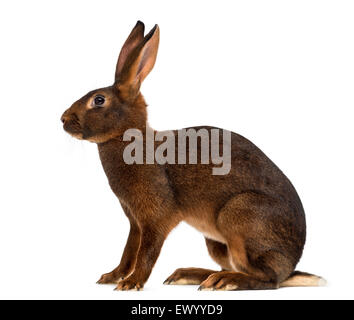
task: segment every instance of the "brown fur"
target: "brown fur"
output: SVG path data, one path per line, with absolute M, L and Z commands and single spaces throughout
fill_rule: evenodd
M 232 169 L 227 175 L 212 175 L 212 165 L 206 164 L 133 164 L 127 165 L 122 158 L 124 148 L 130 143 L 122 140 L 123 133 L 130 128 L 139 128 L 146 140 L 147 117 L 146 104 L 140 92 L 140 85 L 155 63 L 159 39 L 159 29 L 156 25 L 144 38 L 144 25 L 139 21 L 125 43 L 117 63 L 116 80 L 112 86 L 92 91 L 73 104 L 62 116 L 65 130 L 75 137 L 97 143 L 100 158 L 111 188 L 120 201 L 131 226 L 129 237 L 119 266 L 111 272 L 102 276 L 98 283 L 117 283 L 117 290 L 140 290 L 148 279 L 163 244 L 170 231 L 181 221 L 186 221 L 205 235 L 209 253 L 224 271 L 220 272 L 195 268 L 178 270 L 168 279 L 166 283 L 201 283 L 201 289 L 233 290 L 240 289 L 274 289 L 297 275 L 297 285 L 303 279 L 316 276 L 292 274 L 301 256 L 305 242 L 306 230 L 304 210 L 295 189 L 287 178 L 263 152 L 242 136 L 232 132 Z M 105 96 L 105 104 L 101 107 L 94 106 L 94 98 L 99 94 Z M 205 126 L 194 129 L 204 128 L 209 131 L 214 128 Z M 147 156 L 144 148 L 144 159 Z

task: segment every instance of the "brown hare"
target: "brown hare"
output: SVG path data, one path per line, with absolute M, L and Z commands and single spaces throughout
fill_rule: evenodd
M 178 269 L 166 280 L 164 284 L 198 284 L 201 290 L 223 290 L 274 289 L 285 286 L 320 286 L 325 280 L 315 275 L 294 271 L 303 251 L 306 234 L 306 226 L 303 206 L 291 182 L 265 154 L 247 139 L 235 133 L 230 133 L 230 143 L 222 146 L 230 149 L 230 167 L 226 174 L 213 174 L 213 164 L 201 161 L 201 136 L 197 136 L 197 163 L 162 162 L 150 157 L 167 139 L 159 139 L 152 148 L 144 147 L 141 161 L 126 161 L 124 154 L 132 141 L 124 138 L 124 134 L 131 129 L 138 129 L 142 136 L 135 139 L 147 144 L 148 136 L 162 134 L 150 128 L 147 122 L 147 107 L 140 90 L 140 86 L 155 64 L 159 42 L 159 29 L 157 25 L 144 37 L 144 24 L 138 21 L 121 49 L 115 72 L 115 83 L 111 86 L 91 91 L 73 104 L 62 116 L 63 128 L 74 137 L 96 143 L 102 164 L 111 188 L 119 200 L 124 211 L 130 222 L 130 232 L 119 267 L 103 275 L 97 283 L 103 284 L 114 283 L 117 290 L 141 290 L 149 277 L 169 232 L 183 220 L 204 234 L 207 248 L 212 259 L 220 266 L 222 271 L 194 268 Z M 206 126 L 191 128 L 209 134 L 220 129 Z M 179 131 L 169 131 L 177 137 Z M 176 146 L 173 160 L 178 156 Z M 191 137 L 186 145 L 191 147 Z M 223 137 L 227 137 L 227 131 L 223 131 Z M 187 158 L 192 151 L 186 152 Z M 222 139 L 216 143 L 222 145 Z

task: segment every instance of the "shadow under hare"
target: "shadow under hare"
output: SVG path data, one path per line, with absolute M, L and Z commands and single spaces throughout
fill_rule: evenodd
M 212 259 L 219 265 L 222 271 L 193 268 L 178 269 L 166 280 L 164 284 L 196 284 L 202 290 L 274 289 L 285 286 L 319 286 L 326 282 L 320 277 L 294 270 L 302 254 L 306 235 L 306 226 L 303 206 L 291 182 L 265 154 L 247 139 L 235 133 L 207 126 L 159 132 L 148 127 L 146 105 L 140 90 L 140 86 L 155 64 L 159 41 L 159 29 L 157 25 L 144 37 L 144 24 L 138 21 L 121 49 L 116 68 L 114 85 L 91 91 L 73 104 L 62 116 L 63 128 L 74 137 L 96 143 L 102 164 L 111 188 L 119 200 L 124 211 L 130 222 L 130 232 L 119 266 L 112 271 L 103 275 L 98 282 L 102 284 L 115 283 L 117 290 L 141 290 L 148 279 L 164 242 L 170 231 L 183 221 L 193 226 L 204 235 L 207 248 Z M 215 174 L 214 163 L 207 162 L 205 157 L 215 153 L 215 147 L 223 147 L 223 152 L 229 151 L 229 165 L 223 174 Z M 184 133 L 186 152 L 181 156 L 179 145 L 181 133 Z M 132 148 L 132 132 L 139 132 L 134 137 L 135 148 Z M 131 139 L 125 139 L 128 131 Z M 205 141 L 205 136 L 214 138 Z M 190 161 L 176 161 L 184 158 Z M 154 143 L 149 142 L 149 135 Z M 216 154 L 220 156 L 218 148 Z

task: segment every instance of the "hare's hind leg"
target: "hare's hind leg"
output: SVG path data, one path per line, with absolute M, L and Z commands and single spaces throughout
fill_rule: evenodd
M 198 268 L 179 268 L 170 276 L 165 280 L 164 284 L 169 285 L 199 285 L 212 274 L 218 272 L 213 270 Z
M 171 285 L 199 285 L 211 275 L 218 272 L 213 270 L 208 269 L 196 268 L 180 268 L 175 271 L 172 275 L 167 278 L 164 284 Z M 226 245 L 209 239 L 205 238 L 208 251 L 213 260 L 220 265 L 222 269 L 227 270 L 231 269 L 229 262 L 228 255 L 228 251 Z
M 209 254 L 214 261 L 219 265 L 221 266 L 222 270 L 226 271 L 227 270 L 231 270 L 233 269 L 230 263 L 229 254 L 227 246 L 225 244 L 206 238 L 205 239 L 206 243 Z
M 291 239 L 287 234 L 287 227 L 292 228 L 292 221 L 281 221 L 282 216 L 271 210 L 287 211 L 287 207 L 267 196 L 254 193 L 244 193 L 234 197 L 222 208 L 218 215 L 217 226 L 227 242 L 230 263 L 233 271 L 224 271 L 210 275 L 200 286 L 200 290 L 240 290 L 273 289 L 279 288 L 280 283 L 289 277 L 297 262 L 298 253 L 294 252 L 292 244 L 296 237 L 295 224 Z M 301 245 L 301 236 L 298 240 Z
M 244 249 L 240 247 L 240 243 L 237 243 L 237 247 L 230 245 L 230 260 L 235 267 L 233 271 L 223 271 L 216 273 L 210 275 L 206 280 L 201 283 L 199 290 L 256 290 L 275 289 L 279 288 L 281 281 L 291 272 L 292 268 L 288 262 L 281 253 L 272 250 L 260 251 L 255 260 L 252 260 L 251 254 L 243 251 Z
M 274 282 L 264 282 L 257 279 L 256 278 L 243 273 L 235 272 L 222 271 L 211 275 L 203 282 L 201 284 L 198 290 L 204 291 L 217 290 L 227 291 L 238 290 L 255 290 L 276 289 L 280 286 Z

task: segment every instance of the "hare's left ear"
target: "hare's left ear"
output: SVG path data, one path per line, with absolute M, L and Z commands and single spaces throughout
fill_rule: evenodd
M 116 85 L 122 93 L 130 96 L 135 95 L 139 92 L 140 85 L 152 69 L 155 63 L 157 55 L 159 42 L 159 28 L 156 24 L 151 31 L 147 34 L 143 40 L 133 51 L 129 56 L 124 65 L 120 73 L 118 78 L 116 78 Z
M 115 76 L 115 80 L 119 79 L 120 74 L 129 56 L 134 50 L 142 41 L 144 38 L 144 32 L 145 26 L 143 25 L 145 24 L 140 21 L 138 21 L 125 42 L 122 48 L 117 62 Z

